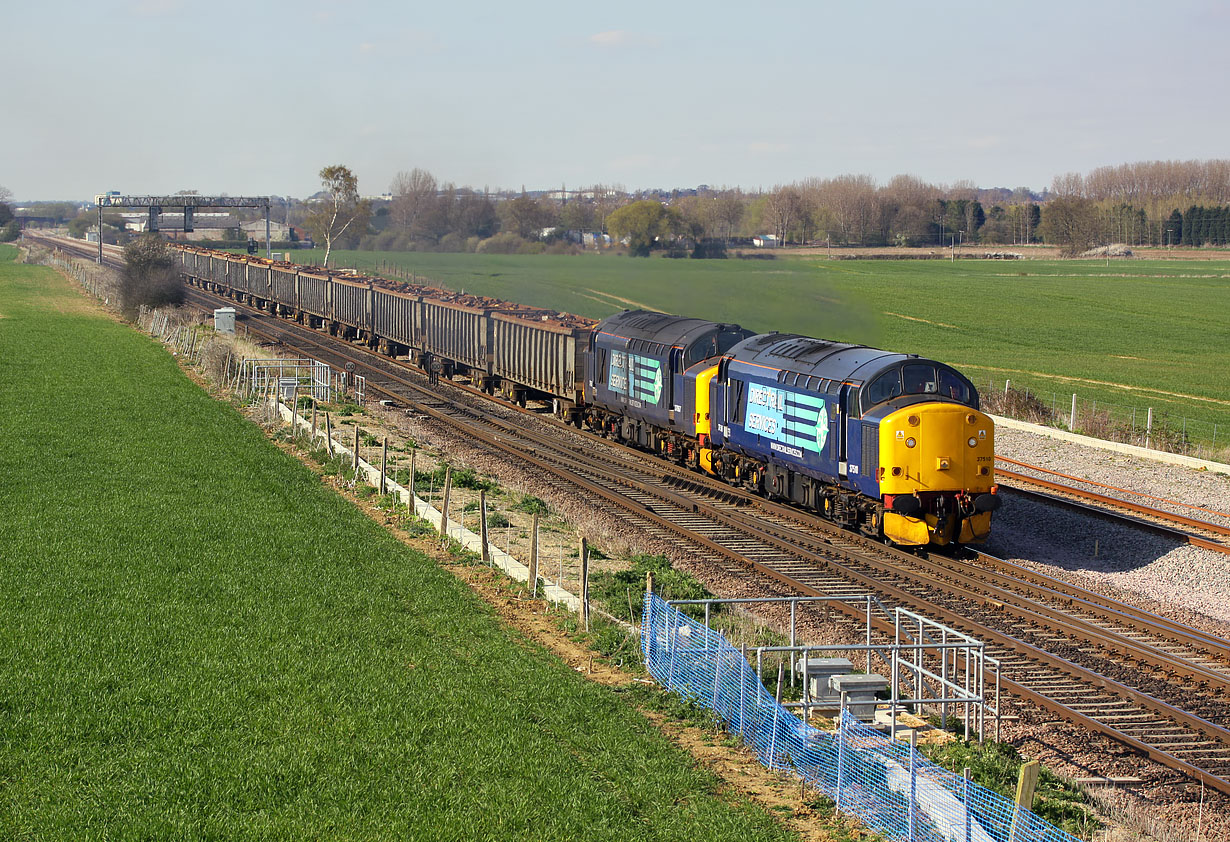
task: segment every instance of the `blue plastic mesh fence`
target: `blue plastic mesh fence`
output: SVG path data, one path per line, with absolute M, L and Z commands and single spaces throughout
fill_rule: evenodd
M 775 701 L 744 657 L 719 633 L 685 616 L 654 594 L 646 594 L 641 640 L 645 663 L 654 678 L 669 689 L 712 710 L 757 753 L 762 763 L 772 769 L 791 769 L 834 800 L 842 811 L 857 816 L 866 826 L 890 839 L 962 842 L 1078 842 L 1075 838 L 1002 796 L 934 764 L 904 744 L 866 726 L 846 712 L 836 734 L 811 727 Z

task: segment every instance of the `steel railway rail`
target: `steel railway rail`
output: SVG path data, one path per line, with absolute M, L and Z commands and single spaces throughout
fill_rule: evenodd
M 1143 498 L 1162 505 L 1193 510 L 1214 516 L 1230 517 L 1225 514 L 1171 500 L 1138 493 L 1081 478 L 1058 473 L 1044 468 L 997 455 L 996 477 L 1002 488 L 1009 492 L 1050 505 L 1057 505 L 1113 521 L 1129 523 L 1134 526 L 1194 546 L 1230 555 L 1230 527 L 1202 519 L 1180 514 L 1127 498 L 1134 497 Z M 1058 478 L 1048 479 L 1000 467 L 997 463 L 1005 463 Z M 1097 491 L 1079 486 L 1083 484 L 1102 489 Z
M 985 556 L 972 563 L 948 559 L 927 559 L 900 553 L 721 484 L 569 429 L 563 436 L 557 424 L 540 431 L 512 407 L 498 404 L 468 405 L 424 386 L 407 368 L 307 329 L 270 319 L 269 335 L 277 342 L 314 346 L 308 353 L 342 365 L 348 360 L 368 370 L 368 385 L 487 446 L 513 456 L 577 490 L 575 494 L 623 518 L 631 526 L 743 575 L 749 567 L 795 593 L 824 594 L 872 591 L 887 602 L 925 613 L 986 641 L 1004 665 L 1004 688 L 1042 709 L 1127 745 L 1170 768 L 1230 795 L 1230 734 L 1222 723 L 1230 721 L 1226 707 L 1217 700 L 1230 686 L 1230 643 Z M 883 633 L 892 627 L 879 617 L 874 625 Z

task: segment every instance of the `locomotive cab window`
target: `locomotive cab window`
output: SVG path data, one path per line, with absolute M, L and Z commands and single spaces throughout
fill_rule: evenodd
M 846 412 L 849 417 L 860 417 L 859 407 L 860 389 L 857 387 L 851 387 L 846 394 Z
M 950 398 L 966 405 L 971 403 L 970 397 L 972 390 L 966 380 L 955 371 L 941 366 L 939 372 L 939 396 L 946 398 Z
M 872 382 L 865 390 L 865 401 L 868 408 L 882 402 L 889 400 L 902 394 L 902 388 L 900 372 L 897 368 L 883 373 Z
M 928 364 L 913 363 L 902 366 L 902 378 L 904 385 L 904 393 L 909 394 L 938 394 L 938 385 L 935 366 Z

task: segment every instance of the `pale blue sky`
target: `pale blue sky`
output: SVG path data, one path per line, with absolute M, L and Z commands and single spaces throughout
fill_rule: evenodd
M 421 167 L 461 186 L 534 189 L 612 183 L 632 188 L 736 185 L 751 189 L 808 178 L 859 172 L 883 182 L 902 172 L 942 185 L 966 179 L 980 186 L 1047 188 L 1056 174 L 1140 160 L 1230 158 L 1230 3 L 1205 0 L 1154 2 L 840 2 L 789 0 L 760 3 L 625 0 L 604 3 L 488 2 L 399 2 L 111 0 L 40 2 L 0 0 L 0 46 L 6 80 L 0 148 L 0 181 L 19 199 L 81 199 L 103 191 L 307 195 L 319 188 L 319 168 L 341 162 L 355 170 L 364 194 L 384 193 L 397 171 Z

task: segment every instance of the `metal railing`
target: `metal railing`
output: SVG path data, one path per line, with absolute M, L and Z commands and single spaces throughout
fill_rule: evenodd
M 940 767 L 919 754 L 914 747 L 857 721 L 847 709 L 840 712 L 836 732 L 820 730 L 797 717 L 774 699 L 744 656 L 717 632 L 681 612 L 652 592 L 646 594 L 641 639 L 645 664 L 657 682 L 712 711 L 755 752 L 769 769 L 793 771 L 835 801 L 839 810 L 857 816 L 867 827 L 889 839 L 933 842 L 1077 842 L 1075 838 L 995 792 Z

